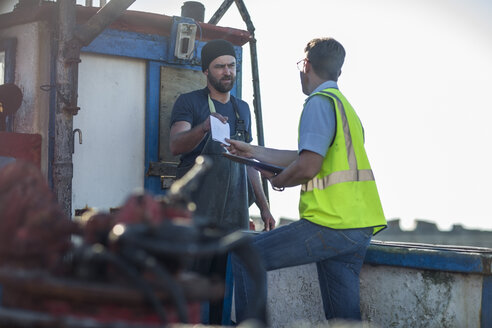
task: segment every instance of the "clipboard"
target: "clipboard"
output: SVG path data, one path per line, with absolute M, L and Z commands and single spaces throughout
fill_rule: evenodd
M 282 167 L 257 161 L 257 160 L 247 158 L 235 155 L 226 152 L 222 155 L 229 159 L 233 161 L 241 163 L 259 169 L 269 171 L 273 173 L 279 174 L 280 173 L 284 170 L 284 167 Z

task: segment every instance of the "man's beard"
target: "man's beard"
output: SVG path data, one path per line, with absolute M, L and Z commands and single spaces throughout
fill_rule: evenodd
M 234 80 L 233 76 L 225 77 L 220 80 L 214 77 L 213 75 L 209 74 L 208 79 L 211 85 L 218 91 L 222 93 L 226 93 L 230 91 L 233 88 L 234 84 Z M 230 84 L 226 85 L 225 86 L 222 82 L 223 80 L 228 81 L 230 81 Z

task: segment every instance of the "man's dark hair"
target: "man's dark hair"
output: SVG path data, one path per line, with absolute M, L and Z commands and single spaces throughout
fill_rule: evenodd
M 306 57 L 311 64 L 316 74 L 322 79 L 337 81 L 341 71 L 345 56 L 345 50 L 339 42 L 332 38 L 316 38 L 310 41 L 309 41 L 305 48 Z

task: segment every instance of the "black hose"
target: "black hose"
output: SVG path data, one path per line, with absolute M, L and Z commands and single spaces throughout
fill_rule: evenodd
M 119 252 L 140 266 L 144 267 L 155 274 L 158 278 L 156 282 L 161 289 L 171 294 L 171 298 L 176 306 L 179 320 L 183 323 L 188 323 L 189 319 L 187 309 L 187 305 L 183 290 L 168 271 L 162 266 L 158 262 L 155 258 L 147 254 L 142 250 L 135 250 L 131 248 L 124 248 Z
M 252 280 L 255 284 L 254 297 L 256 301 L 247 311 L 246 318 L 252 318 L 258 320 L 266 325 L 267 318 L 266 313 L 266 272 L 263 266 L 258 253 L 253 245 L 251 236 L 243 232 L 239 231 L 233 232 L 214 240 L 203 242 L 195 242 L 179 243 L 175 241 L 165 240 L 165 235 L 159 235 L 159 239 L 144 239 L 142 235 L 133 233 L 138 230 L 126 229 L 124 233 L 120 236 L 120 242 L 130 248 L 141 249 L 152 254 L 172 254 L 177 257 L 182 256 L 194 256 L 196 257 L 227 253 L 232 251 L 241 260 Z
M 88 249 L 88 252 L 84 252 L 87 260 L 98 260 L 113 264 L 123 272 L 130 280 L 144 295 L 153 307 L 163 324 L 167 324 L 167 317 L 164 309 L 157 297 L 150 287 L 134 268 L 126 263 L 125 261 L 106 250 L 102 245 L 98 244 L 93 246 Z
M 180 256 L 194 256 L 199 257 L 225 253 L 243 244 L 248 242 L 248 235 L 240 231 L 236 231 L 214 240 L 198 241 L 182 243 L 176 240 L 166 240 L 166 235 L 159 235 L 159 239 L 144 239 L 141 235 L 128 233 L 124 233 L 120 238 L 124 244 L 143 249 L 152 254 L 162 254 Z M 168 236 L 174 238 L 177 236 L 171 236 L 171 234 Z

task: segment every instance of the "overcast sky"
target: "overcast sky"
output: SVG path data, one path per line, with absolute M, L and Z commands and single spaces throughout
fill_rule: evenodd
M 485 0 L 338 0 L 309 0 L 294 2 L 275 0 L 244 0 L 256 30 L 265 140 L 267 147 L 296 149 L 298 120 L 305 97 L 301 91 L 296 62 L 303 58 L 304 45 L 312 38 L 330 36 L 340 41 L 348 53 L 338 85 L 359 114 L 366 132 L 366 144 L 387 219 L 401 218 L 403 228 L 411 228 L 415 218 L 435 221 L 441 229 L 449 229 L 454 224 L 462 224 L 466 227 L 492 229 L 492 215 L 489 206 L 492 182 L 489 166 L 492 160 L 491 149 L 492 131 L 490 127 L 492 72 L 492 2 Z M 298 187 L 280 193 L 270 190 L 272 212 L 276 218 L 283 217 L 297 218 Z M 136 0 L 130 9 L 180 16 L 183 1 Z M 249 54 L 249 46 L 244 46 L 243 98 L 253 110 Z M 234 3 L 218 25 L 246 29 Z M 223 1 L 204 0 L 206 22 Z

